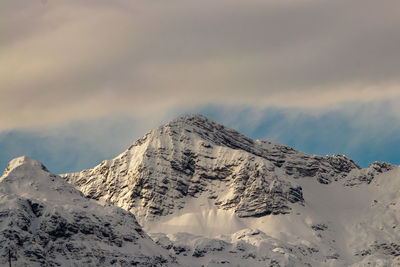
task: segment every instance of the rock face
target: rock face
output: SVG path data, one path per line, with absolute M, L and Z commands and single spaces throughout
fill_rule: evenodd
M 167 266 L 175 265 L 174 261 L 165 250 L 155 244 L 141 228 L 137 222 L 134 215 L 119 208 L 110 206 L 104 207 L 84 197 L 82 193 L 71 186 L 60 177 L 51 173 L 38 161 L 25 157 L 20 157 L 11 161 L 0 180 L 0 266 L 8 266 L 8 251 L 11 250 L 11 258 L 13 266 Z
M 365 182 L 373 178 L 373 173 L 360 174 L 361 168 L 352 160 L 344 156 L 311 156 L 286 146 L 266 141 L 253 140 L 231 129 L 200 115 L 190 115 L 175 120 L 148 133 L 137 141 L 127 150 L 114 159 L 103 162 L 92 169 L 76 173 L 61 175 L 70 183 L 77 187 L 89 198 L 116 205 L 134 213 L 141 223 L 170 214 L 184 207 L 188 199 L 206 196 L 220 209 L 232 210 L 240 217 L 257 217 L 273 214 L 290 214 L 292 204 L 304 205 L 302 187 L 297 183 L 297 179 L 310 178 L 327 185 L 335 181 L 348 181 L 349 185 Z
M 367 168 L 361 170 L 355 175 L 351 175 L 346 179 L 344 184 L 347 186 L 351 186 L 363 184 L 363 183 L 370 184 L 375 177 L 380 174 L 393 170 L 396 167 L 388 163 L 382 162 L 374 162 Z

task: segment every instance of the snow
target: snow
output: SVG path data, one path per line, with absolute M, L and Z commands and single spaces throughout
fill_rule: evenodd
M 103 223 L 110 220 L 117 235 L 141 236 L 134 250 L 148 257 L 160 255 L 169 260 L 168 266 L 175 265 L 170 255 L 175 255 L 179 263 L 185 266 L 387 266 L 397 266 L 400 262 L 400 167 L 384 163 L 374 163 L 368 168 L 362 169 L 352 160 L 342 155 L 327 156 L 309 155 L 286 146 L 263 140 L 253 140 L 235 131 L 202 116 L 193 115 L 178 119 L 151 131 L 114 159 L 108 160 L 91 169 L 76 173 L 61 175 L 64 179 L 83 192 L 77 191 L 58 176 L 52 175 L 37 161 L 25 157 L 12 160 L 0 180 L 0 202 L 3 208 L 16 210 L 27 205 L 20 199 L 30 199 L 45 206 L 45 211 L 52 214 L 59 210 L 64 218 L 71 220 L 74 212 L 88 212 L 88 217 L 98 216 Z M 129 257 L 132 247 L 128 245 L 116 248 L 101 242 L 95 246 L 123 254 L 118 257 Z M 29 227 L 33 234 L 37 234 L 43 221 L 34 218 Z M 133 216 L 129 217 L 127 211 L 133 213 L 143 228 L 153 239 L 157 245 L 144 234 L 135 230 L 140 228 Z M 87 246 L 93 240 L 89 238 L 80 246 Z M 109 205 L 115 205 L 126 210 L 113 208 Z
M 355 254 L 363 249 L 367 249 L 376 242 L 389 244 L 398 242 L 400 235 L 399 227 L 400 217 L 399 209 L 400 205 L 400 168 L 396 166 L 394 170 L 377 176 L 371 184 L 364 184 L 353 187 L 346 187 L 339 183 L 334 183 L 327 185 L 321 184 L 309 179 L 299 180 L 305 194 L 305 206 L 297 205 L 293 206 L 294 212 L 287 215 L 267 216 L 260 218 L 239 218 L 231 211 L 215 210 L 215 206 L 203 203 L 196 206 L 196 202 L 202 203 L 199 199 L 187 204 L 184 209 L 172 215 L 166 216 L 159 221 L 146 225 L 146 231 L 153 232 L 160 232 L 172 236 L 184 232 L 203 237 L 219 239 L 232 243 L 243 230 L 258 229 L 263 234 L 261 239 L 256 242 L 244 239 L 246 244 L 261 248 L 260 241 L 271 245 L 271 240 L 276 239 L 288 246 L 304 246 L 319 249 L 319 257 L 337 254 L 338 260 L 331 259 L 325 262 L 319 262 L 317 266 L 363 266 L 367 261 L 374 262 L 375 257 L 369 257 L 360 261 L 360 257 Z M 380 254 L 381 259 L 377 259 L 376 266 L 385 266 L 390 263 L 400 262 L 399 258 Z M 271 251 L 282 253 L 282 247 L 275 247 Z M 194 240 L 188 239 L 187 243 L 180 241 L 182 245 L 189 245 Z M 323 225 L 322 230 L 313 230 L 319 225 Z
M 64 181 L 61 177 L 50 173 L 40 162 L 24 156 L 11 161 L 0 179 L 0 264 L 6 264 L 9 248 L 12 252 L 12 261 L 15 266 L 93 266 L 105 265 L 109 263 L 136 262 L 140 266 L 152 266 L 157 263 L 164 266 L 163 262 L 169 262 L 169 266 L 177 265 L 169 253 L 155 244 L 141 229 L 133 215 L 119 208 L 110 206 L 104 207 L 92 200 L 85 198 L 83 194 Z

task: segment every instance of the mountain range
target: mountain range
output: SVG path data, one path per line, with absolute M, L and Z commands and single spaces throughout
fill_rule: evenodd
M 265 140 L 254 140 L 201 115 L 189 115 L 174 120 L 147 133 L 114 159 L 104 161 L 91 169 L 59 175 L 52 174 L 40 163 L 25 156 L 11 161 L 0 179 L 0 263 L 7 264 L 8 250 L 12 250 L 12 260 L 20 266 L 400 266 L 400 167 L 377 161 L 366 168 L 362 168 L 344 155 L 323 156 L 309 155 L 286 146 Z

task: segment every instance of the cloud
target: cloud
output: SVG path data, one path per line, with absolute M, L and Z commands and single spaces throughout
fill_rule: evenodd
M 142 119 L 163 117 L 177 109 L 186 110 L 208 104 L 253 106 L 327 109 L 355 101 L 371 103 L 387 99 L 399 100 L 400 38 L 400 2 L 391 0 L 321 1 L 261 0 L 239 1 L 184 1 L 180 0 L 160 1 L 49 1 L 45 2 L 35 1 L 8 1 L 2 4 L 1 13 L 2 37 L 0 41 L 0 131 L 26 127 L 40 127 L 64 123 L 79 119 L 95 119 L 111 114 L 123 114 Z
M 221 106 L 209 105 L 184 111 L 177 110 L 172 114 L 165 115 L 161 121 L 158 116 L 148 120 L 139 120 L 133 119 L 128 116 L 110 116 L 99 119 L 81 120 L 61 125 L 33 130 L 13 130 L 0 133 L 0 170 L 3 170 L 11 159 L 23 155 L 27 155 L 41 161 L 53 172 L 60 173 L 78 171 L 92 167 L 104 160 L 113 158 L 128 148 L 130 144 L 150 130 L 170 120 L 187 112 L 203 114 L 245 134 L 253 139 L 265 139 L 288 145 L 306 153 L 322 155 L 331 154 L 345 154 L 364 167 L 375 161 L 384 161 L 399 165 L 398 149 L 400 142 L 400 119 L 385 111 L 397 106 L 397 104 L 384 101 L 371 104 L 355 103 L 326 111 L 312 112 L 298 108 L 256 108 L 252 106 Z
M 349 103 L 334 109 L 316 112 L 297 108 L 275 108 L 233 107 L 221 109 L 217 107 L 209 106 L 198 111 L 255 139 L 264 139 L 291 146 L 296 149 L 307 153 L 320 155 L 345 154 L 365 168 L 374 161 L 384 161 L 399 165 L 398 149 L 400 142 L 400 118 L 387 111 L 397 106 L 397 102 L 377 101 L 376 103 L 368 104 L 357 102 Z
M 152 122 L 142 121 L 138 121 L 126 116 L 113 116 L 99 119 L 82 120 L 64 124 L 35 130 L 18 130 L 4 131 L 0 133 L 0 172 L 5 169 L 6 165 L 11 159 L 24 155 L 32 157 L 42 162 L 52 171 L 56 173 L 61 173 L 79 171 L 92 167 L 104 160 L 112 158 L 123 152 L 137 139 L 153 128 L 159 126 L 160 122 L 153 120 Z

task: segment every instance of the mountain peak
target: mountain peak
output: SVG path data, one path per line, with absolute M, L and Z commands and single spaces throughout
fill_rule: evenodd
M 139 146 L 150 140 L 156 140 L 157 144 L 161 140 L 174 139 L 174 142 L 179 142 L 182 146 L 182 141 L 192 143 L 196 140 L 202 140 L 206 142 L 236 149 L 251 150 L 254 144 L 253 140 L 235 130 L 225 126 L 222 124 L 199 114 L 193 114 L 180 117 L 169 122 L 149 132 L 135 142 L 128 150 L 130 150 L 134 147 Z
M 189 114 L 175 119 L 163 126 L 166 127 L 175 127 L 184 128 L 188 126 L 192 126 L 200 128 L 206 128 L 209 130 L 214 127 L 221 128 L 226 128 L 223 125 L 203 115 L 199 114 Z
M 237 131 L 207 117 L 199 114 L 190 114 L 173 120 L 165 125 L 158 128 L 159 133 L 163 134 L 166 133 L 179 134 L 185 136 L 196 135 L 201 139 L 212 143 L 237 149 L 247 150 L 254 145 L 254 141 L 253 140 Z
M 24 155 L 13 159 L 9 162 L 2 176 L 3 177 L 9 174 L 14 170 L 18 168 L 31 169 L 40 169 L 45 171 L 48 172 L 47 168 L 40 162 L 36 160 Z
M 149 132 L 116 158 L 102 163 L 94 168 L 79 173 L 67 174 L 62 176 L 69 182 L 75 185 L 88 197 L 117 205 L 136 214 L 143 223 L 154 220 L 161 216 L 167 216 L 182 208 L 194 198 L 203 197 L 213 200 L 215 208 L 223 210 L 232 210 L 238 217 L 257 217 L 273 214 L 285 214 L 290 212 L 292 204 L 304 205 L 304 200 L 301 185 L 297 182 L 302 178 L 310 178 L 324 184 L 342 180 L 350 185 L 374 179 L 375 174 L 364 174 L 359 166 L 349 158 L 340 155 L 323 157 L 309 155 L 286 146 L 267 141 L 255 141 L 233 129 L 229 128 L 202 115 L 194 114 L 178 118 Z M 220 188 L 218 194 L 215 188 Z
M 171 121 L 183 121 L 187 122 L 198 121 L 212 121 L 212 120 L 205 116 L 201 114 L 188 114 L 177 118 Z
M 5 266 L 9 260 L 5 255 L 11 254 L 13 266 L 71 266 L 72 260 L 76 266 L 111 266 L 120 261 L 123 267 L 127 265 L 150 266 L 160 266 L 169 261 L 169 254 L 158 246 L 146 235 L 138 224 L 134 215 L 115 207 L 100 205 L 85 198 L 83 194 L 58 176 L 47 171 L 41 163 L 26 156 L 11 160 L 4 174 L 0 180 L 0 256 L 0 266 Z

